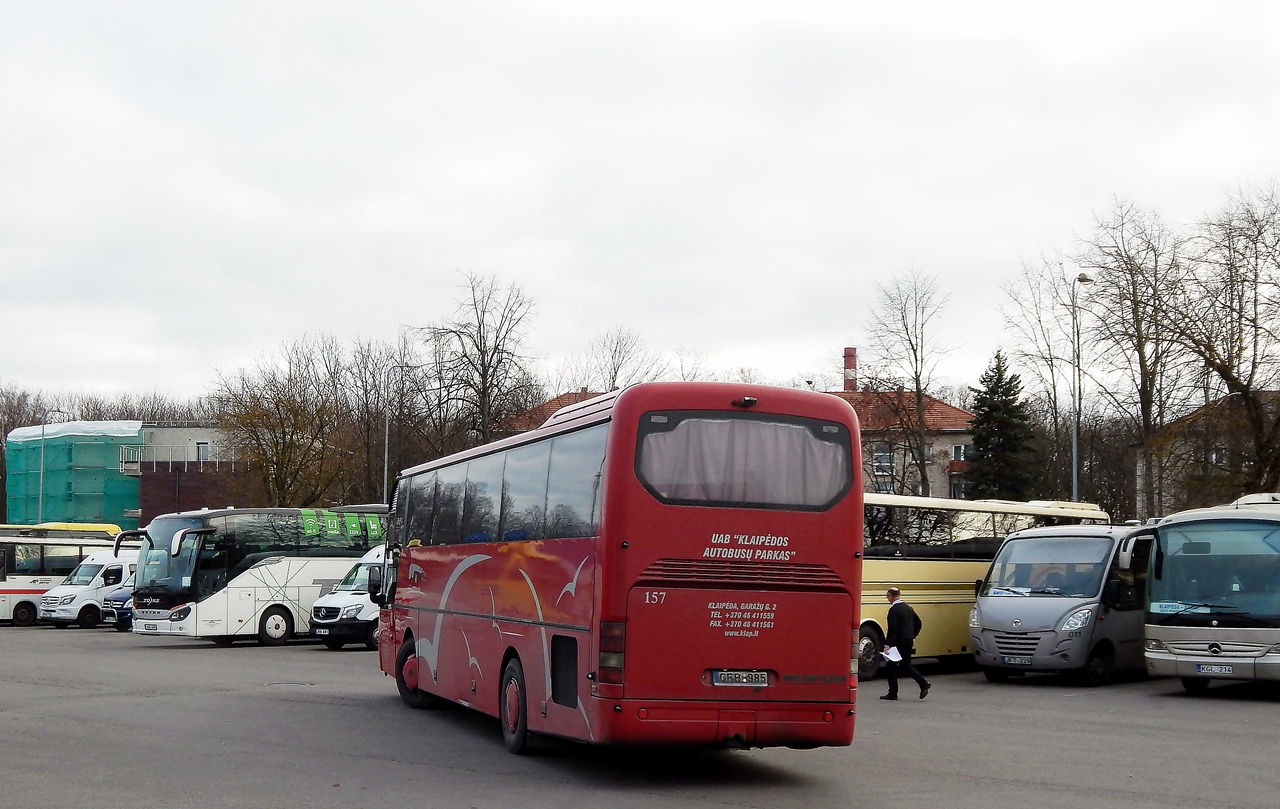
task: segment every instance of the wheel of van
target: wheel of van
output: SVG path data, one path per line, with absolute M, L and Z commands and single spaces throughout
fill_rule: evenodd
M 100 618 L 100 614 L 99 609 L 91 605 L 87 605 L 80 611 L 76 622 L 79 627 L 86 629 L 93 629 L 98 625 Z
M 522 666 L 518 658 L 513 658 L 508 663 L 503 674 L 498 711 L 502 727 L 504 742 L 508 751 L 514 754 L 523 754 L 528 750 L 527 705 L 527 697 Z
M 293 636 L 293 621 L 292 616 L 288 610 L 280 606 L 273 606 L 265 611 L 260 621 L 258 636 L 258 642 L 265 646 L 277 646 L 285 643 Z
M 1191 694 L 1202 694 L 1206 692 L 1210 686 L 1211 680 L 1206 678 L 1193 678 L 1185 677 L 1181 679 L 1181 683 L 1185 691 Z
M 884 644 L 884 640 L 877 628 L 873 625 L 863 625 L 859 630 L 858 653 L 858 680 L 869 680 L 874 678 L 880 670 L 883 660 L 881 654 Z
M 12 621 L 14 626 L 27 627 L 35 625 L 37 618 L 37 613 L 35 608 L 30 602 L 22 602 L 14 607 L 12 615 Z
M 323 642 L 326 647 L 331 650 L 340 650 L 345 645 L 343 641 L 332 638 L 326 638 Z
M 395 668 L 395 676 L 397 688 L 402 700 L 411 708 L 420 710 L 431 707 L 435 700 L 434 696 L 418 688 L 410 687 L 406 680 L 405 669 L 414 654 L 414 641 L 410 638 L 402 646 L 397 656 Z
M 1105 684 L 1110 678 L 1112 663 L 1112 657 L 1110 651 L 1106 649 L 1095 649 L 1090 655 L 1084 666 L 1076 674 L 1076 679 L 1083 685 L 1087 687 L 1096 687 Z
M 983 673 L 988 682 L 997 683 L 1006 682 L 1009 678 L 1010 674 L 1008 670 L 992 667 L 983 667 Z
M 377 650 L 379 646 L 378 629 L 378 622 L 375 621 L 371 623 L 364 640 L 364 645 L 367 650 Z

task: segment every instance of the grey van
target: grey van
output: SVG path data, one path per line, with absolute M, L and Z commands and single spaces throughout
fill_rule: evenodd
M 998 682 L 1024 672 L 1072 672 L 1081 683 L 1092 686 L 1104 684 L 1115 670 L 1145 670 L 1143 647 L 1147 567 L 1152 539 L 1150 532 L 1136 526 L 1078 525 L 1031 529 L 1009 535 L 1002 544 L 984 580 L 976 583 L 978 596 L 969 621 L 975 659 L 989 681 Z

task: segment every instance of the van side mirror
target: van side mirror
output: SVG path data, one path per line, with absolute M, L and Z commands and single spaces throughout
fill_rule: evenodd
M 385 597 L 382 586 L 382 567 L 377 565 L 369 566 L 368 575 L 368 589 L 370 600 L 375 604 L 381 606 L 385 606 Z
M 982 590 L 984 581 L 981 579 L 976 579 L 974 583 L 974 588 L 975 600 L 978 598 Z

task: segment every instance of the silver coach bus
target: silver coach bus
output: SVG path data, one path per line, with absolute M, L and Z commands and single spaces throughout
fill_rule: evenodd
M 998 682 L 1025 672 L 1070 672 L 1085 685 L 1095 686 L 1106 682 L 1114 670 L 1141 670 L 1143 666 L 1143 618 L 1146 601 L 1146 560 L 1151 550 L 1151 535 L 1136 526 L 1078 525 L 1026 530 L 1010 535 L 999 549 L 984 580 L 978 583 L 978 597 L 969 621 L 975 660 L 990 681 Z
M 1213 679 L 1236 680 L 1280 680 L 1280 494 L 1252 494 L 1225 506 L 1187 511 L 1164 517 L 1155 528 L 1155 546 L 1149 564 L 1150 596 L 1146 614 L 1145 657 L 1150 674 L 1178 676 L 1187 692 L 1203 692 Z

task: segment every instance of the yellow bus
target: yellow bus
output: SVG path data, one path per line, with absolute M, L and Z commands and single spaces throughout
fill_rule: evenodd
M 1110 523 L 1109 515 L 1093 504 L 1072 502 L 979 500 L 975 501 L 870 493 L 865 494 L 863 582 L 858 655 L 858 677 L 863 680 L 873 678 L 881 667 L 888 608 L 885 591 L 896 585 L 921 618 L 923 629 L 915 643 L 916 655 L 958 662 L 972 660 L 968 619 L 975 600 L 975 581 L 982 579 L 1005 536 L 1017 530 L 1048 525 Z

